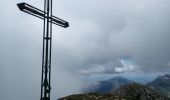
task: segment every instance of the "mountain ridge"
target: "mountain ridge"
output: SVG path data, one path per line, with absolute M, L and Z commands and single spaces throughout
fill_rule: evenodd
M 156 91 L 149 88 L 149 87 L 136 83 L 132 83 L 121 87 L 115 91 L 114 91 L 107 93 L 103 94 L 95 93 L 77 94 L 68 96 L 66 97 L 60 98 L 57 100 L 170 100 L 168 97 L 161 95 Z

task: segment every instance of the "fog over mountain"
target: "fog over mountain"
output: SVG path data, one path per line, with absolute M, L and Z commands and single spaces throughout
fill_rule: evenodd
M 170 70 L 170 47 L 169 43 L 170 33 L 170 1 L 168 0 L 94 0 L 54 0 L 53 8 L 53 13 L 54 15 L 70 22 L 70 26 L 67 30 L 54 25 L 53 28 L 52 65 L 52 99 L 68 95 L 75 93 L 79 93 L 85 81 L 94 75 L 111 75 L 137 73 L 145 74 L 149 76 L 151 74 L 158 75 L 164 73 L 168 73 Z M 0 87 L 0 96 L 2 100 L 35 100 L 39 99 L 40 95 L 41 60 L 42 48 L 42 25 L 43 21 L 39 19 L 19 11 L 16 4 L 22 2 L 26 2 L 43 10 L 43 0 L 7 0 L 0 3 L 0 10 L 1 14 L 0 19 L 0 28 L 1 40 L 0 44 L 1 48 L 0 57 L 0 80 L 1 78 Z

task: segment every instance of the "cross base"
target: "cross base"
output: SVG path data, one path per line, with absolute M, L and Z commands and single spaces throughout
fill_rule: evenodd
M 41 100 L 50 100 L 50 98 L 48 97 L 44 98 L 39 99 Z

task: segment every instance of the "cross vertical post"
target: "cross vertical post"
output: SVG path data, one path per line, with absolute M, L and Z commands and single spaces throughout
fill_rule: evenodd
M 50 100 L 50 96 L 51 84 L 50 86 L 51 80 L 51 52 L 52 36 L 52 25 L 50 17 L 52 17 L 52 0 L 45 0 L 44 3 L 44 12 L 46 12 L 44 16 L 47 16 L 46 18 L 44 17 L 44 22 L 43 37 L 43 47 L 42 68 L 41 84 L 41 100 Z
M 42 67 L 41 84 L 41 95 L 40 100 L 50 100 L 51 84 L 51 60 L 52 36 L 52 24 L 55 24 L 64 28 L 65 28 L 69 27 L 69 23 L 59 18 L 52 15 L 52 0 L 44 0 L 44 11 L 41 10 L 26 3 L 21 3 L 17 4 L 19 9 L 24 12 L 39 18 L 44 20 L 43 33 L 43 43 L 42 60 Z

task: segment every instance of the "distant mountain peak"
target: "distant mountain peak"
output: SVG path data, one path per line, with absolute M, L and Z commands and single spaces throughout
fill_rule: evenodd
M 170 96 L 170 74 L 165 74 L 167 75 L 159 76 L 154 80 L 153 81 L 146 84 L 146 85 L 155 90 L 160 91 L 158 92 L 164 95 L 169 96 Z
M 119 76 L 115 76 L 117 77 L 114 77 L 108 80 L 102 81 L 100 81 L 87 87 L 84 92 L 90 92 L 103 93 L 107 93 L 117 89 L 122 86 L 125 85 L 132 83 L 133 81 L 127 79 Z
M 148 83 L 147 85 L 150 86 L 160 86 L 165 87 L 163 86 L 168 87 L 170 87 L 170 74 L 165 74 L 167 75 L 159 76 L 153 81 Z

